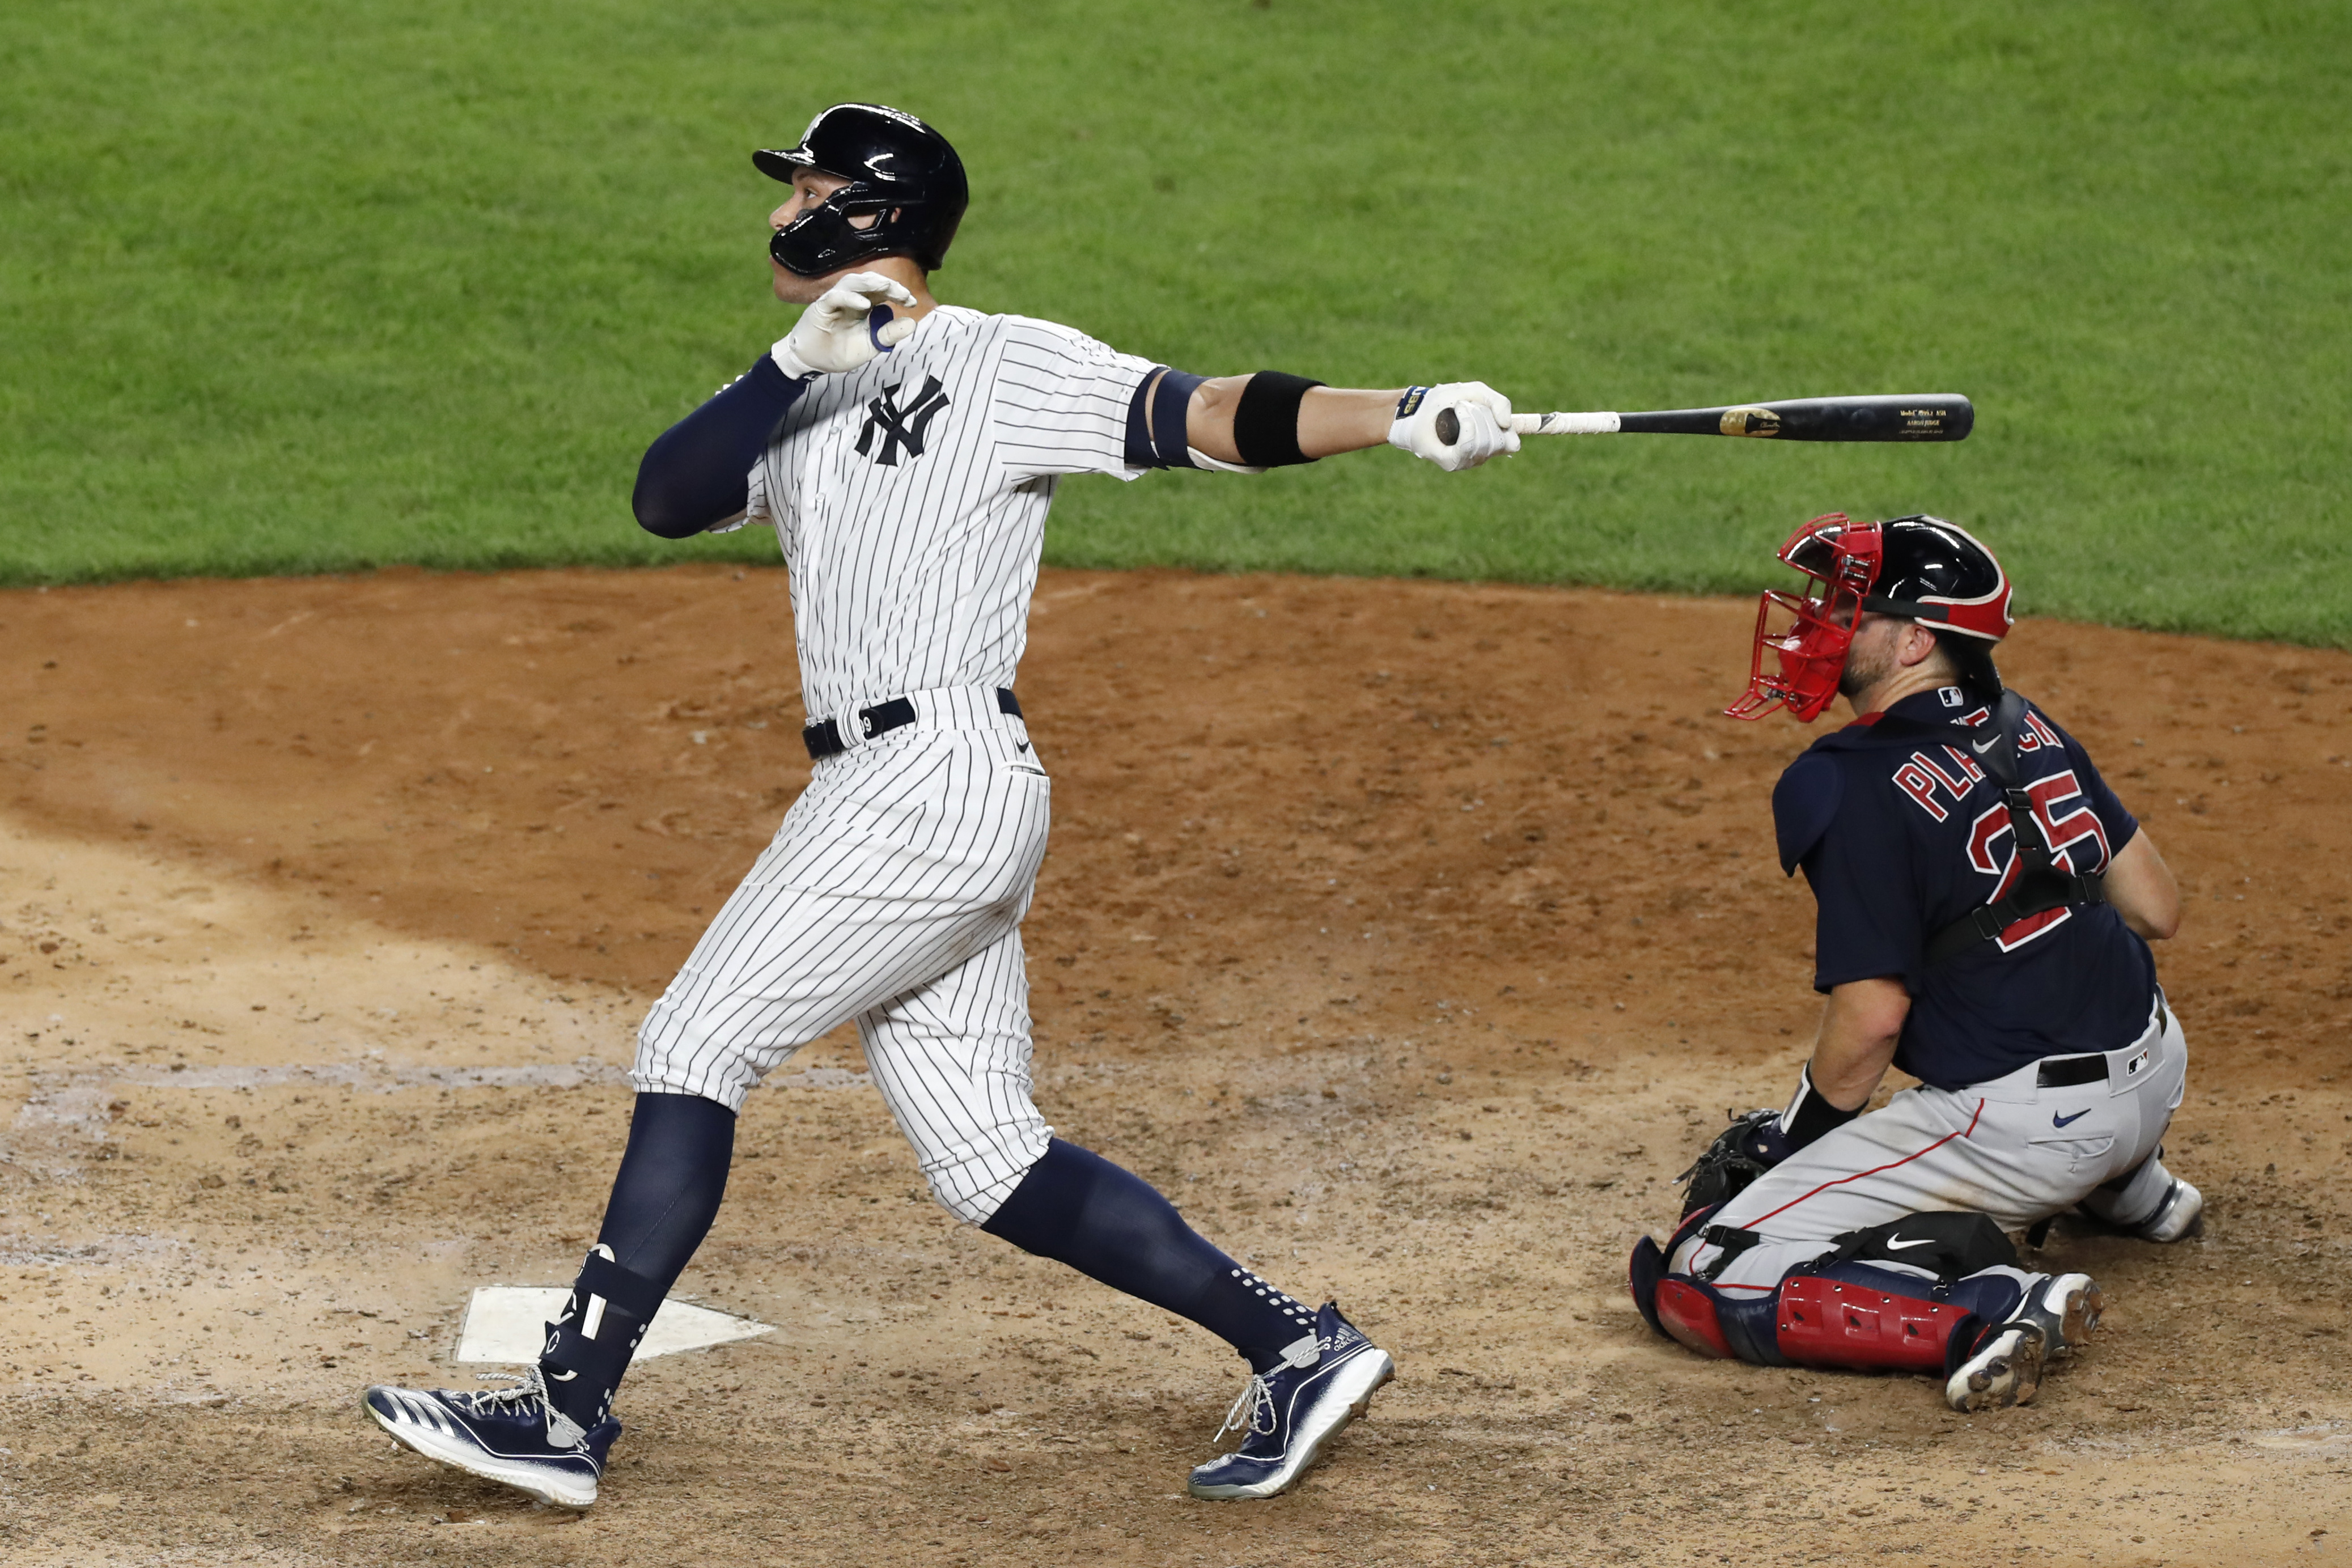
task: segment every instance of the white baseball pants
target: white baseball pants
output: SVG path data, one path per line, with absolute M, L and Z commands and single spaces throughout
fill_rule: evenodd
M 1713 1283 L 1718 1289 L 1758 1290 L 1776 1288 L 1789 1269 L 1819 1256 L 1840 1235 L 1928 1211 L 1979 1211 L 2012 1230 L 2089 1200 L 2102 1216 L 2127 1225 L 2147 1216 L 2163 1198 L 2172 1179 L 2154 1156 L 2184 1091 L 2187 1054 L 2182 1032 L 2159 995 L 2147 1032 L 2132 1045 L 2107 1053 L 2106 1080 L 2066 1087 L 2041 1088 L 2038 1062 L 1995 1080 L 1953 1092 L 1923 1085 L 1897 1092 L 1882 1110 L 1864 1115 L 1795 1153 L 1725 1205 L 1708 1224 L 1751 1231 L 1765 1239 L 1731 1258 Z M 1723 1250 L 1694 1235 L 1667 1260 L 1670 1273 L 1700 1274 Z M 2095 1191 L 2138 1167 L 2137 1175 L 2119 1193 Z
M 1052 1132 L 1032 1101 L 1030 1014 L 1019 923 L 1028 909 L 1049 832 L 1050 784 L 1019 718 L 997 712 L 993 688 L 910 693 L 918 721 L 871 741 L 841 725 L 853 749 L 821 761 L 771 844 L 719 913 L 641 1028 L 632 1081 L 640 1091 L 701 1095 L 739 1110 L 751 1087 L 808 1042 L 854 1018 L 875 1080 L 941 1205 L 968 1223 L 983 1223 L 1045 1151 Z

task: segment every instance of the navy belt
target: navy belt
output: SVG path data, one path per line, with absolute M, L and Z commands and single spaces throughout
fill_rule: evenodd
M 894 698 L 856 711 L 861 739 L 871 740 L 914 722 L 918 717 L 916 708 L 908 698 Z M 803 740 L 812 760 L 822 760 L 849 750 L 835 721 L 830 719 L 803 728 Z M 995 689 L 996 707 L 1001 713 L 1018 718 L 1024 715 L 1014 692 L 1009 689 Z

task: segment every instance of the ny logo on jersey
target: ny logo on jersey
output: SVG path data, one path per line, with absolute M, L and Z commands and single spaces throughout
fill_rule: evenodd
M 860 456 L 872 456 L 879 466 L 898 466 L 901 448 L 910 457 L 919 458 L 924 452 L 925 433 L 930 421 L 950 403 L 937 377 L 927 375 L 921 391 L 910 405 L 902 408 L 895 401 L 904 384 L 887 387 L 866 405 L 867 416 L 855 448 Z M 874 454 L 871 447 L 878 429 L 883 437 L 879 454 Z

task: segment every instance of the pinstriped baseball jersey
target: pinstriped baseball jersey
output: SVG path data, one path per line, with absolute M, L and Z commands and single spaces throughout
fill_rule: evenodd
M 1156 367 L 1057 324 L 944 305 L 923 316 L 908 340 L 854 373 L 817 378 L 793 406 L 751 479 L 747 521 L 775 525 L 790 572 L 805 709 L 814 721 L 908 691 L 962 687 L 1012 687 L 1022 653 L 1046 518 L 1059 475 L 1091 472 L 1139 478 L 1126 458 L 1127 413 L 1137 389 Z

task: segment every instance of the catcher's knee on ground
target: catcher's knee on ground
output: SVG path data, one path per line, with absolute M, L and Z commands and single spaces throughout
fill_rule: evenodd
M 1634 1302 L 1653 1330 L 1703 1355 L 1769 1366 L 1797 1365 L 1851 1370 L 1896 1370 L 1946 1376 L 1974 1350 L 1987 1331 L 2013 1318 L 2037 1277 L 2016 1268 L 2016 1254 L 2003 1233 L 1984 1215 L 1924 1214 L 1849 1235 L 1769 1286 L 1724 1286 L 1693 1274 L 1669 1270 L 1667 1259 L 1707 1222 L 1712 1210 L 1692 1215 L 1666 1248 L 1645 1236 L 1633 1250 L 1629 1282 Z

